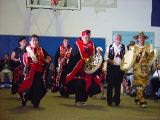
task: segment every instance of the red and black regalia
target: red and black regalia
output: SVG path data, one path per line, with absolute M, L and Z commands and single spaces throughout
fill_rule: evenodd
M 24 67 L 23 60 L 23 55 L 26 51 L 25 47 L 24 49 L 22 49 L 19 47 L 16 48 L 12 51 L 16 53 L 14 54 L 17 56 L 14 56 L 18 59 L 20 59 L 20 61 L 14 61 L 14 65 L 13 76 L 12 86 L 11 93 L 13 94 L 17 93 L 17 91 L 19 87 L 19 86 L 22 82 L 24 79 L 23 71 Z
M 64 88 L 64 91 L 67 91 L 67 93 L 72 94 L 74 93 L 75 95 L 75 101 L 76 103 L 80 103 L 82 104 L 87 101 L 88 97 L 88 95 L 92 95 L 97 93 L 100 92 L 100 87 L 96 84 L 100 84 L 99 80 L 95 80 L 94 77 L 95 79 L 94 75 L 87 74 L 85 73 L 83 68 L 86 60 L 91 56 L 93 55 L 95 51 L 95 47 L 93 42 L 91 40 L 86 44 L 84 44 L 82 39 L 80 37 L 76 42 L 73 48 L 71 55 L 70 60 L 65 70 L 65 71 L 67 74 L 65 82 L 66 88 Z
M 64 79 L 61 79 L 64 77 L 61 77 L 62 73 L 69 61 L 70 56 L 71 54 L 72 48 L 69 44 L 66 48 L 64 45 L 63 43 L 58 49 L 56 52 L 55 59 L 55 79 L 53 80 L 52 91 L 53 92 L 55 92 L 62 88 L 64 85 Z
M 25 66 L 25 70 L 24 71 L 25 75 L 24 80 L 20 86 L 18 90 L 19 93 L 22 93 L 23 98 L 22 100 L 22 104 L 23 106 L 26 105 L 27 100 L 30 100 L 34 107 L 39 107 L 40 101 L 45 94 L 46 94 L 47 90 L 45 82 L 45 76 L 47 65 L 44 60 L 45 59 L 50 59 L 50 57 L 46 51 L 40 47 L 36 48 L 34 48 L 30 46 L 29 46 L 27 47 L 26 48 L 27 52 L 23 54 L 23 62 Z
M 100 85 L 101 91 L 101 99 L 105 99 L 105 94 L 104 90 L 106 82 L 106 74 L 103 69 L 103 59 L 102 54 L 96 53 L 96 59 L 99 60 L 98 58 L 102 57 L 102 63 L 99 68 L 99 70 L 98 68 L 94 74 L 94 78 L 95 76 L 96 80 L 100 81 L 100 83 L 98 82 L 99 87 Z M 97 60 L 96 62 L 98 62 Z

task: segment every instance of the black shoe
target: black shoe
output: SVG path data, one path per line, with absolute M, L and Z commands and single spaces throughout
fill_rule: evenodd
M 102 95 L 100 99 L 102 100 L 104 100 L 107 99 L 103 96 Z
M 22 106 L 26 106 L 27 100 L 22 100 L 21 104 Z
M 108 103 L 107 102 L 108 106 L 113 106 L 113 104 L 112 103 Z
M 69 98 L 69 94 L 65 94 L 67 95 L 63 94 L 63 96 L 61 93 L 61 97 L 65 98 Z
M 136 98 L 135 101 L 136 104 L 140 104 L 140 100 Z
M 35 108 L 39 108 L 39 105 L 38 104 L 34 104 L 33 107 Z
M 144 108 L 147 107 L 147 102 L 143 101 L 145 102 L 140 102 L 140 106 Z
M 115 103 L 115 106 L 118 107 L 120 105 L 117 103 Z

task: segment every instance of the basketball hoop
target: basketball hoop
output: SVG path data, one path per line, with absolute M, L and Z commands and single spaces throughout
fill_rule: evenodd
M 51 0 L 51 5 L 54 6 L 58 5 L 59 0 Z
M 51 0 L 51 4 L 53 11 L 54 14 L 59 14 L 58 10 L 57 12 L 57 7 L 60 1 L 61 3 L 61 0 Z
M 26 8 L 37 9 L 46 9 L 57 10 L 61 10 L 59 11 L 64 10 L 80 10 L 81 6 L 81 0 L 26 0 Z

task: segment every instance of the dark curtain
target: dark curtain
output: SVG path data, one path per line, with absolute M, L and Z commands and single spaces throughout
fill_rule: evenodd
M 151 26 L 160 27 L 160 0 L 152 0 L 152 8 L 151 21 Z

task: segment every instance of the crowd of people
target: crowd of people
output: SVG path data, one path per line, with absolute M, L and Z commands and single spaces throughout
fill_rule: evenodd
M 160 88 L 160 64 L 156 60 L 157 58 L 155 49 L 153 49 L 152 45 L 146 45 L 145 42 L 148 38 L 143 32 L 139 32 L 138 34 L 132 37 L 137 41 L 137 45 L 135 41 L 131 41 L 129 45 L 125 46 L 122 42 L 123 39 L 121 35 L 117 33 L 113 37 L 113 43 L 107 47 L 106 51 L 107 55 L 104 59 L 102 55 L 103 50 L 100 46 L 96 46 L 91 39 L 91 30 L 84 30 L 79 38 L 75 42 L 74 46 L 69 45 L 69 38 L 64 38 L 62 43 L 59 47 L 56 52 L 55 59 L 55 64 L 51 63 L 51 57 L 44 48 L 43 49 L 39 43 L 39 36 L 35 34 L 31 35 L 29 39 L 29 45 L 25 37 L 21 37 L 18 41 L 19 46 L 13 50 L 11 56 L 5 54 L 3 59 L 1 60 L 0 65 L 1 87 L 3 87 L 6 76 L 8 78 L 11 89 L 12 95 L 17 93 L 20 97 L 22 106 L 26 106 L 28 101 L 32 101 L 31 102 L 35 108 L 39 108 L 40 102 L 45 95 L 49 87 L 52 92 L 59 92 L 62 97 L 69 97 L 70 94 L 75 94 L 75 106 L 82 106 L 87 105 L 88 97 L 92 97 L 97 94 L 101 93 L 101 98 L 106 99 L 108 106 L 119 106 L 121 102 L 121 85 L 126 77 L 129 83 L 123 86 L 130 88 L 135 87 L 135 103 L 142 107 L 146 107 L 147 103 L 144 98 L 145 88 L 151 84 L 152 88 L 152 95 L 158 96 L 158 92 Z M 152 79 L 148 82 L 149 81 L 153 64 L 157 65 Z M 131 61 L 127 60 L 127 55 L 129 54 L 133 57 Z M 130 65 L 124 68 L 125 64 L 129 64 Z M 106 89 L 106 95 L 105 92 L 105 87 Z

